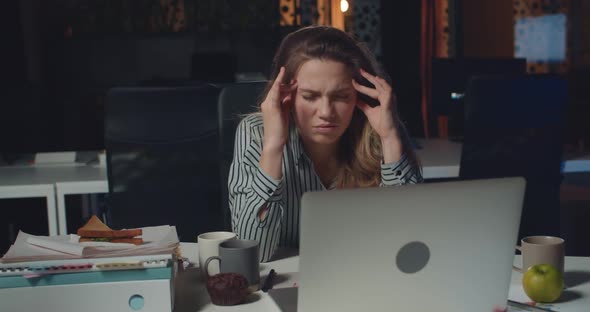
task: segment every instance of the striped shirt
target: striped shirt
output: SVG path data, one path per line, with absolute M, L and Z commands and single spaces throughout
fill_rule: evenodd
M 299 247 L 299 231 L 300 199 L 304 192 L 327 190 L 315 172 L 312 162 L 305 153 L 298 133 L 295 127 L 290 128 L 288 141 L 283 150 L 282 171 L 283 175 L 280 180 L 274 179 L 261 170 L 259 163 L 261 155 L 263 138 L 263 123 L 261 114 L 254 114 L 248 116 L 241 121 L 236 132 L 234 154 L 230 169 L 228 182 L 229 194 L 229 205 L 231 212 L 232 229 L 241 239 L 250 239 L 259 241 L 260 259 L 263 262 L 269 261 L 278 246 L 285 247 Z M 419 168 L 414 165 L 403 155 L 400 161 L 381 165 L 381 186 L 392 186 L 418 182 L 422 180 Z M 262 221 L 258 216 L 259 209 L 267 203 L 268 210 Z

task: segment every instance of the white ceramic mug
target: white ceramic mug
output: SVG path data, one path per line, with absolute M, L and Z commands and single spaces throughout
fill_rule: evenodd
M 202 276 L 206 277 L 210 275 L 218 274 L 220 271 L 218 262 L 211 263 L 208 267 L 208 273 L 205 269 L 205 263 L 207 259 L 211 257 L 215 257 L 219 256 L 219 244 L 225 241 L 231 240 L 236 238 L 236 233 L 230 232 L 218 231 L 220 232 L 211 232 L 200 234 L 197 239 L 199 254 L 199 265 Z
M 522 255 L 522 268 L 514 267 L 517 271 L 523 272 L 532 266 L 538 264 L 551 264 L 563 274 L 564 272 L 564 259 L 565 255 L 564 248 L 564 241 L 562 238 L 549 236 L 531 236 L 521 239 L 521 246 L 516 246 L 517 250 L 521 251 Z

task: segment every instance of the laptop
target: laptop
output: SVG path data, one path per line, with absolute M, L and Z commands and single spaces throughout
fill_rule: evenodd
M 298 302 L 298 311 L 481 311 L 490 312 L 496 307 L 506 307 L 514 253 L 522 207 L 525 182 L 522 178 L 496 179 L 434 183 L 384 188 L 371 188 L 305 193 L 302 198 Z

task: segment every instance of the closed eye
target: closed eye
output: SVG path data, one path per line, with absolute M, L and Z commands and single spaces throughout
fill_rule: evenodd
M 312 95 L 302 95 L 302 98 L 307 101 L 314 101 L 317 97 L 318 96 Z

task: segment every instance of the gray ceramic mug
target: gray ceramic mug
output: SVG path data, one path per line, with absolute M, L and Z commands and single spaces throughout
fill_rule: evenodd
M 260 280 L 259 265 L 259 245 L 257 241 L 251 240 L 234 239 L 223 242 L 219 244 L 219 256 L 209 257 L 205 263 L 205 267 L 206 273 L 210 262 L 217 259 L 220 263 L 220 273 L 238 273 L 244 275 L 248 281 L 250 290 L 255 290 L 259 289 Z

